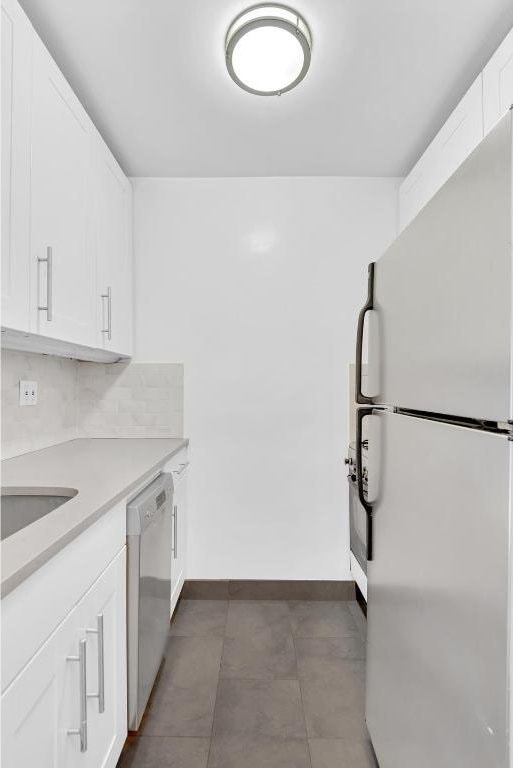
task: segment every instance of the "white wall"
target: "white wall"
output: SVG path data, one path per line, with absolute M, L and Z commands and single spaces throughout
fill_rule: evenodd
M 185 434 L 191 438 L 192 461 L 188 564 L 188 578 L 349 579 L 347 487 L 343 462 L 348 440 L 348 366 L 354 357 L 356 316 L 366 293 L 367 262 L 377 258 L 396 234 L 398 181 L 391 179 L 280 178 L 272 179 L 134 179 L 136 278 L 136 358 L 141 361 L 177 360 L 185 363 Z

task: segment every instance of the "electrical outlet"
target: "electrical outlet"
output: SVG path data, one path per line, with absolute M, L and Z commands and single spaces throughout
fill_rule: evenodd
M 22 406 L 37 405 L 38 391 L 37 381 L 20 380 L 19 385 L 19 405 Z

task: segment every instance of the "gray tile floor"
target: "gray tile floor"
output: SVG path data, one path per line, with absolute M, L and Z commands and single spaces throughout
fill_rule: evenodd
M 318 602 L 198 601 L 181 601 L 171 626 L 168 651 L 138 736 L 129 738 L 117 768 L 376 768 L 364 723 L 365 622 L 356 603 Z

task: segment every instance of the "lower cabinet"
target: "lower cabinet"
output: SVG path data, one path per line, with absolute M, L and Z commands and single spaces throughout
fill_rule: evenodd
M 76 618 L 73 612 L 63 622 L 4 693 L 1 700 L 2 716 L 2 765 L 12 768 L 25 768 L 32 765 L 47 768 L 59 766 L 85 766 L 85 753 L 81 754 L 76 737 L 67 735 L 67 728 L 78 727 L 80 714 L 78 705 L 79 687 L 78 665 L 67 660 L 77 652 Z
M 176 607 L 185 579 L 186 545 L 187 510 L 187 477 L 189 466 L 186 451 L 178 454 L 178 463 L 173 463 L 172 470 L 174 485 L 173 504 L 173 527 L 171 573 L 171 603 L 170 610 L 171 616 Z
M 82 600 L 77 609 L 78 638 L 86 640 L 87 656 L 87 765 L 93 768 L 115 768 L 127 734 L 127 689 L 126 632 L 126 547 L 119 554 Z M 75 751 L 79 749 L 79 739 L 75 738 Z
M 73 768 L 80 766 L 91 768 L 114 768 L 126 737 L 126 623 L 125 616 L 126 594 L 126 551 L 124 547 L 93 585 L 4 692 L 2 696 L 2 765 L 11 768 L 25 768 L 33 764 L 43 768 Z

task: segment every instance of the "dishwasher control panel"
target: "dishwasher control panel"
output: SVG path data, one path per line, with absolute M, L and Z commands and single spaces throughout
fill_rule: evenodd
M 167 504 L 172 502 L 174 488 L 172 475 L 168 473 L 162 473 L 135 498 L 128 504 L 127 511 L 127 535 L 140 533 L 143 528 L 151 523 L 156 516 L 163 510 Z

